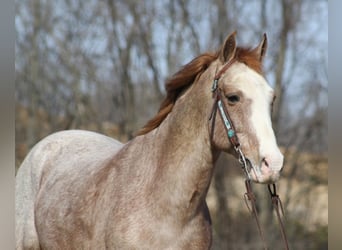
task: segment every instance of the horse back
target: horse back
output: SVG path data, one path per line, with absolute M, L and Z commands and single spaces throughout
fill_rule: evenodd
M 76 197 L 68 197 L 62 193 L 68 190 L 73 189 L 71 196 L 77 196 L 77 192 L 82 192 L 82 189 L 86 189 L 83 183 L 89 183 L 91 176 L 96 174 L 111 158 L 122 146 L 120 142 L 103 135 L 93 132 L 77 130 L 69 130 L 55 133 L 47 137 L 34 146 L 23 162 L 18 171 L 16 179 L 16 200 L 15 204 L 16 216 L 16 249 L 39 249 L 41 245 L 39 231 L 36 226 L 45 224 L 51 216 L 47 214 L 41 214 L 35 210 L 40 209 L 45 212 L 51 210 L 48 206 L 54 206 L 58 203 L 65 206 L 58 210 L 65 211 L 71 208 L 72 204 L 68 199 L 72 200 Z M 57 195 L 56 191 L 58 192 L 62 195 Z

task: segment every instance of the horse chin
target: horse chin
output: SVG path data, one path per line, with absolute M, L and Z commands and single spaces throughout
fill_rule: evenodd
M 280 174 L 280 172 L 278 171 L 271 170 L 270 168 L 262 166 L 263 167 L 256 166 L 252 166 L 249 172 L 249 173 L 252 180 L 257 183 L 264 184 L 271 184 L 275 183 L 279 180 Z

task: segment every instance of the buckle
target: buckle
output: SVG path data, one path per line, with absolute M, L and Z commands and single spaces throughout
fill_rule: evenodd
M 246 175 L 247 180 L 250 180 L 251 178 L 250 174 L 248 170 L 248 166 L 247 166 L 248 164 L 246 159 L 243 153 L 240 148 L 240 146 L 236 146 L 238 147 L 234 147 L 235 151 L 239 154 L 239 161 L 242 166 L 242 168 L 244 171 Z

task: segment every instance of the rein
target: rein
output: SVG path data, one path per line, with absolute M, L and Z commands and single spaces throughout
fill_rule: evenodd
M 213 94 L 214 102 L 211 113 L 209 119 L 212 123 L 210 134 L 211 140 L 213 140 L 213 138 L 217 109 L 219 112 L 219 114 L 224 125 L 228 139 L 232 145 L 235 151 L 239 157 L 239 161 L 246 176 L 245 183 L 246 188 L 246 192 L 244 195 L 245 202 L 248 209 L 254 217 L 258 228 L 259 234 L 264 246 L 264 249 L 268 249 L 264 235 L 263 231 L 260 225 L 258 214 L 256 206 L 256 198 L 252 190 L 250 173 L 248 168 L 253 169 L 250 162 L 246 158 L 241 149 L 237 134 L 232 121 L 230 117 L 227 109 L 223 103 L 222 91 L 219 87 L 218 84 L 221 77 L 232 64 L 237 60 L 231 59 L 216 73 L 211 90 Z M 284 210 L 279 196 L 276 191 L 276 186 L 273 182 L 273 184 L 268 184 L 268 189 L 270 194 L 273 207 L 276 211 L 277 216 L 280 229 L 285 249 L 287 250 L 289 249 L 288 242 L 283 221 L 282 222 L 281 214 L 284 218 Z

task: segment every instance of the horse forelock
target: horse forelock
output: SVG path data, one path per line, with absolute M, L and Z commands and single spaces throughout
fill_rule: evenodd
M 256 50 L 249 48 L 243 48 L 239 47 L 236 50 L 236 52 L 235 56 L 236 60 L 247 65 L 247 66 L 255 71 L 260 74 L 263 75 L 262 62 L 259 57 L 259 56 L 256 51 Z
M 150 120 L 146 124 L 141 130 L 137 132 L 137 135 L 142 135 L 147 133 L 158 127 L 171 111 L 180 94 L 191 85 L 192 85 L 197 78 L 209 67 L 212 62 L 219 58 L 220 50 L 214 53 L 206 53 L 202 54 L 195 58 L 189 63 L 182 67 L 179 71 L 166 81 L 165 87 L 166 91 L 166 97 L 162 102 L 159 109 L 158 113 Z M 245 64 L 249 67 L 257 72 L 257 73 L 262 74 L 262 63 L 259 58 L 255 50 L 248 48 L 237 47 L 236 49 L 235 58 L 237 61 Z

